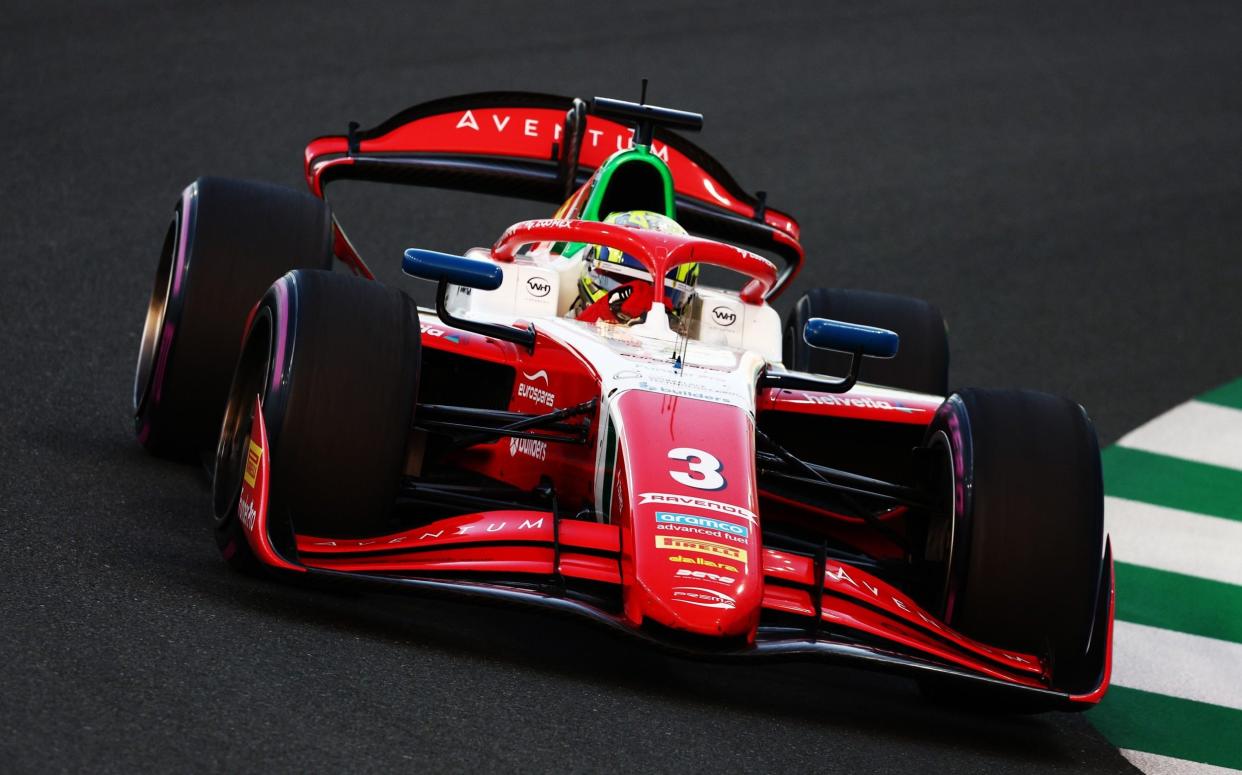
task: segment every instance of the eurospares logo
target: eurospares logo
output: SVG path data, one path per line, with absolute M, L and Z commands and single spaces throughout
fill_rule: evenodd
M 657 548 L 662 549 L 715 555 L 743 563 L 747 562 L 747 551 L 743 549 L 700 540 L 660 535 L 655 537 L 655 544 Z
M 669 512 L 656 512 L 656 518 L 657 522 L 676 524 L 705 528 L 735 535 L 744 539 L 748 538 L 749 531 L 746 527 L 716 519 Z

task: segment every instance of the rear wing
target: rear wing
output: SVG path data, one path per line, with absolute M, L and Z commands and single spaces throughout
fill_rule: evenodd
M 474 191 L 559 204 L 572 195 L 610 154 L 629 145 L 634 131 L 624 123 L 590 114 L 589 104 L 581 99 L 526 92 L 489 92 L 445 98 L 410 107 L 373 128 L 362 130 L 352 121 L 346 135 L 320 137 L 310 142 L 305 149 L 305 176 L 311 192 L 322 198 L 327 184 L 336 179 L 364 180 Z M 765 194 L 751 195 L 742 189 L 720 163 L 690 141 L 662 127 L 656 127 L 651 150 L 666 162 L 673 176 L 679 220 L 690 232 L 772 253 L 785 262 L 768 299 L 784 291 L 804 262 L 799 226 L 792 216 L 766 206 Z

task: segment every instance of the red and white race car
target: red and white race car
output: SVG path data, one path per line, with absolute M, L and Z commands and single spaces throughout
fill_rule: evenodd
M 935 692 L 1023 710 L 1091 707 L 1104 695 L 1109 679 L 1114 594 L 1097 441 L 1084 410 L 1066 399 L 1028 391 L 966 389 L 949 394 L 946 325 L 934 305 L 902 296 L 823 288 L 802 295 L 785 321 L 768 303 L 790 283 L 804 259 L 795 220 L 742 190 L 715 160 L 673 130 L 698 130 L 702 116 L 645 104 L 496 92 L 446 99 L 408 109 L 374 129 L 315 139 L 305 151 L 308 194 L 257 183 L 203 177 L 184 190 L 165 241 L 142 339 L 134 396 L 137 437 L 153 453 L 190 459 L 213 452 L 215 533 L 226 561 L 245 571 L 504 601 L 570 612 L 676 652 L 714 659 L 821 658 L 910 673 Z M 402 291 L 375 282 L 323 199 L 326 184 L 341 177 L 504 194 L 561 205 L 552 218 L 514 224 L 491 245 L 458 255 L 411 247 L 402 264 L 407 274 L 438 282 L 436 310 L 420 308 Z

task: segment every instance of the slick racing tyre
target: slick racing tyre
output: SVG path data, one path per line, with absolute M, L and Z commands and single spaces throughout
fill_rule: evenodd
M 1051 658 L 1053 687 L 1066 692 L 1094 687 L 1099 667 L 1088 654 L 1103 567 L 1103 491 L 1099 450 L 1095 431 L 1083 408 L 1068 399 L 1032 391 L 967 389 L 955 393 L 942 405 L 927 432 L 926 447 L 940 453 L 946 512 L 928 526 L 927 562 L 938 563 L 938 589 L 930 590 L 929 601 L 951 627 L 986 644 Z M 931 694 L 943 697 L 945 693 L 933 684 Z
M 205 177 L 185 188 L 164 241 L 142 335 L 133 394 L 136 435 L 149 451 L 166 457 L 189 458 L 214 448 L 231 377 L 250 310 L 273 281 L 292 268 L 330 268 L 333 256 L 331 212 L 325 202 L 308 194 L 270 184 Z
M 251 561 L 237 515 L 252 421 L 259 399 L 267 432 L 270 471 L 269 520 L 277 547 L 290 544 L 293 532 L 318 536 L 364 536 L 381 534 L 391 528 L 390 519 L 399 489 L 418 388 L 421 340 L 417 306 L 404 292 L 374 282 L 331 272 L 300 270 L 283 275 L 265 294 L 250 325 L 229 393 L 216 457 L 213 498 L 218 542 L 226 559 L 245 570 Z
M 890 359 L 864 359 L 859 378 L 863 382 L 942 396 L 947 394 L 949 355 L 946 327 L 940 311 L 932 304 L 915 298 L 863 290 L 820 288 L 810 291 L 798 299 L 788 317 L 784 333 L 783 360 L 788 368 L 809 373 L 842 376 L 848 372 L 850 355 L 812 348 L 802 336 L 807 319 L 817 317 L 884 328 L 896 332 L 900 338 L 898 354 Z

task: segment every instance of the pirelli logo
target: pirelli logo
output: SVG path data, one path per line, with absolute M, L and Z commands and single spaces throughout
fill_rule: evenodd
M 680 551 L 715 555 L 743 563 L 747 562 L 747 551 L 744 549 L 701 540 L 660 535 L 655 538 L 657 548 Z
M 247 485 L 251 487 L 255 486 L 260 462 L 263 452 L 263 448 L 253 440 L 250 439 L 244 475 L 244 479 Z

